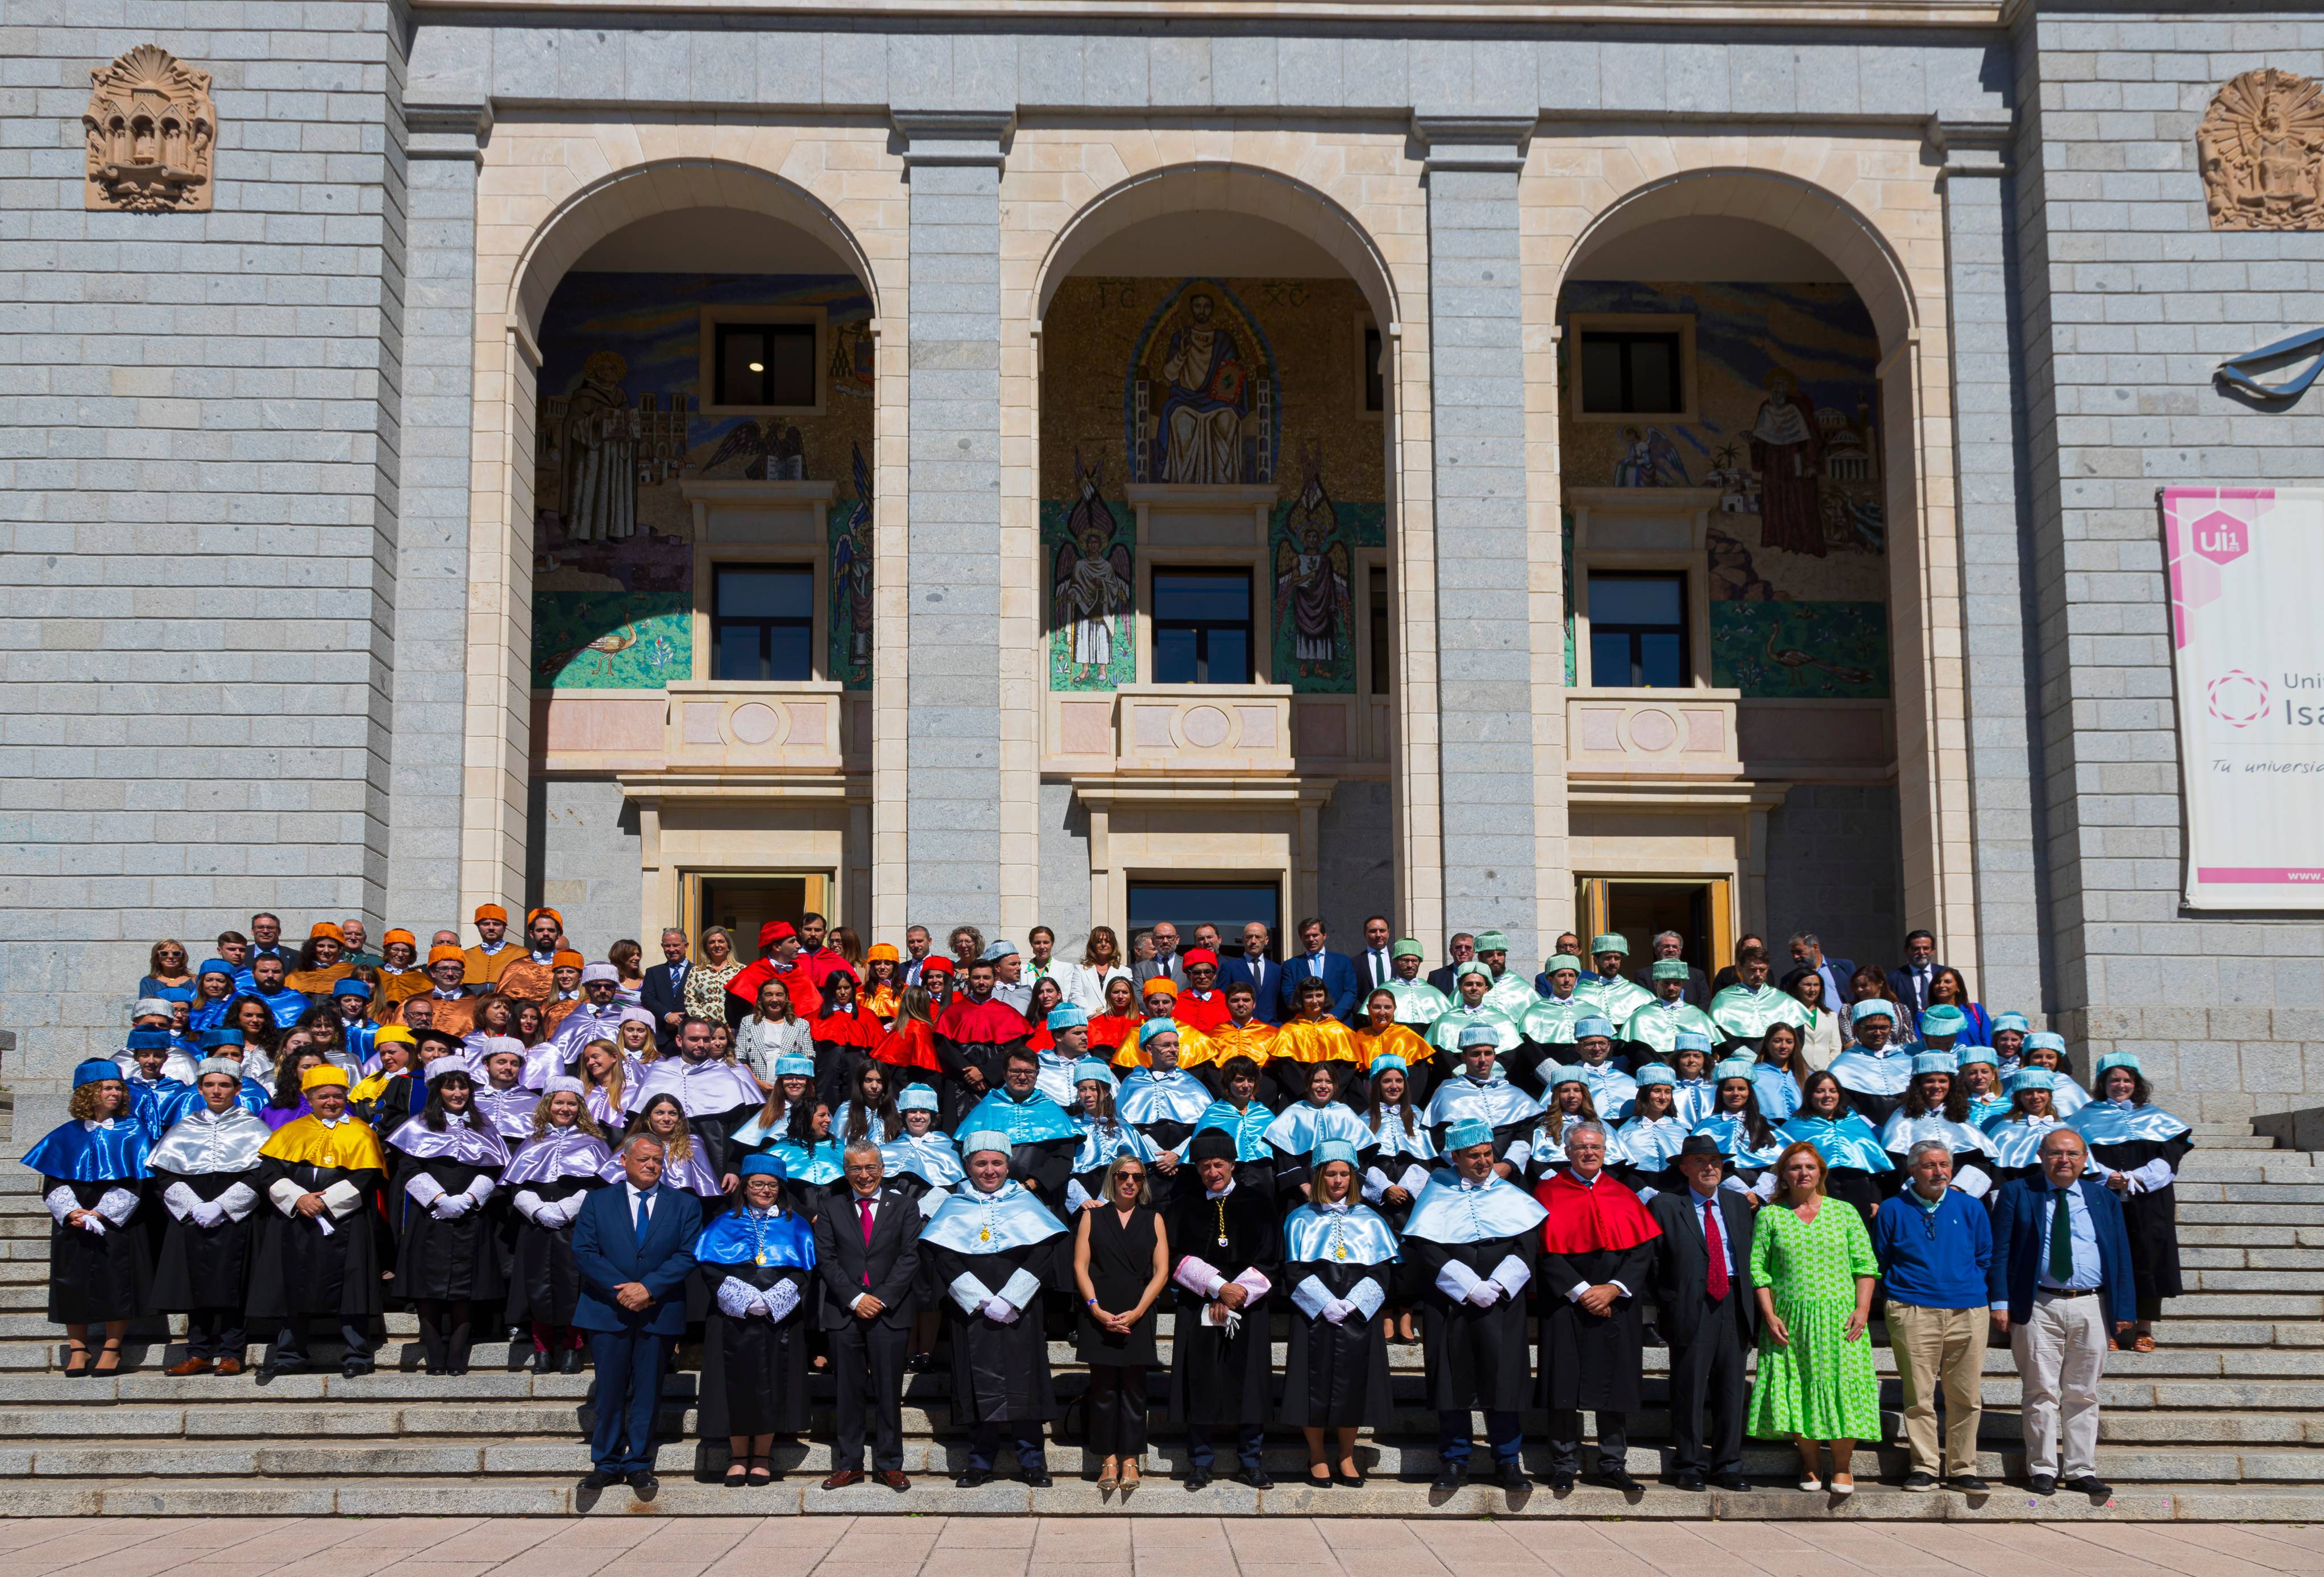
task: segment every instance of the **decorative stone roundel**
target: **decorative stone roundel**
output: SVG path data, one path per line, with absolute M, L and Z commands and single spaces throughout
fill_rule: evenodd
M 1231 722 L 1224 711 L 1215 706 L 1203 706 L 1191 708 L 1182 717 L 1181 733 L 1187 743 L 1198 749 L 1214 749 L 1225 743 L 1231 731 Z
M 2324 230 L 2324 95 L 2315 80 L 2272 67 L 2245 72 L 2224 85 L 2214 98 L 2197 133 L 2199 163 L 2212 230 Z
M 145 43 L 92 72 L 92 95 L 83 116 L 86 151 L 85 209 L 151 213 L 209 211 L 212 208 L 212 157 L 217 134 L 208 73 L 184 64 L 156 45 Z
M 730 716 L 730 726 L 736 742 L 750 745 L 762 745 L 775 738 L 782 727 L 782 716 L 772 707 L 760 702 L 749 702 L 736 707 Z
M 1638 750 L 1651 753 L 1657 753 L 1669 750 L 1676 743 L 1678 737 L 1678 724 L 1670 713 L 1648 708 L 1634 714 L 1629 722 L 1630 742 Z

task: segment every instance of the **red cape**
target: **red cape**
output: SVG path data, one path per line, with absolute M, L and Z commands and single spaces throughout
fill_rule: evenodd
M 895 1028 L 873 1047 L 872 1056 L 880 1061 L 893 1065 L 918 1069 L 941 1074 L 944 1067 L 934 1048 L 932 1029 L 926 1023 L 907 1019 L 899 1021 Z
M 828 975 L 835 970 L 851 969 L 843 954 L 835 948 L 827 945 L 811 953 L 802 952 L 795 963 L 805 973 L 819 991 Z
M 1089 1023 L 1089 1043 L 1093 1047 L 1115 1048 L 1128 1042 L 1134 1044 L 1143 1019 L 1139 1014 L 1124 1015 L 1097 1015 Z
M 1208 1033 L 1229 1022 L 1231 1018 L 1223 991 L 1214 988 L 1209 1001 L 1202 1001 L 1190 987 L 1176 998 L 1172 1012 L 1174 1020 L 1204 1032 Z
M 1582 1184 L 1563 1167 L 1535 1186 L 1535 1197 L 1549 1213 L 1542 1226 L 1544 1250 L 1555 1255 L 1629 1249 L 1658 1237 L 1662 1231 L 1633 1192 L 1607 1173 L 1593 1185 Z
M 835 1011 L 819 1015 L 809 1021 L 810 1037 L 815 1041 L 864 1048 L 876 1047 L 887 1035 L 887 1031 L 877 1017 L 859 1006 L 848 1011 Z
M 936 1022 L 936 1031 L 958 1045 L 991 1044 L 1004 1045 L 1024 1038 L 1031 1033 L 1031 1026 L 1019 1011 L 991 998 L 979 1004 L 964 995 L 951 1002 Z
M 820 1009 L 822 997 L 808 972 L 796 964 L 788 972 L 779 968 L 772 960 L 763 958 L 745 967 L 728 984 L 728 991 L 756 1010 L 758 992 L 769 979 L 779 981 L 788 989 L 795 1018 L 811 1020 Z

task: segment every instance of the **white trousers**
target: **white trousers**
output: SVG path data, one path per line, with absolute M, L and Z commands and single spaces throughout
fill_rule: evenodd
M 2029 1321 L 2011 1327 L 2011 1348 L 2022 1385 L 2022 1424 L 2028 1474 L 2067 1480 L 2095 1474 L 2099 1416 L 2098 1388 L 2109 1341 L 2103 1294 L 2070 1298 L 2038 1291 Z

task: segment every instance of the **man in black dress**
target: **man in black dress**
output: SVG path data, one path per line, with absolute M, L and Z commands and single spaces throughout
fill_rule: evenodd
M 1210 1483 L 1214 1456 L 1210 1429 L 1220 1425 L 1236 1427 L 1240 1481 L 1258 1489 L 1273 1485 L 1263 1465 L 1264 1425 L 1271 1402 L 1270 1306 L 1263 1302 L 1281 1273 L 1281 1223 L 1272 1198 L 1236 1182 L 1236 1146 L 1231 1136 L 1215 1128 L 1196 1133 L 1190 1148 L 1201 1186 L 1180 1198 L 1168 1230 L 1176 1295 L 1170 1415 L 1187 1428 L 1190 1468 L 1185 1482 L 1190 1491 Z
M 1746 1402 L 1746 1359 L 1756 1344 L 1756 1290 L 1750 1278 L 1753 1209 L 1740 1191 L 1720 1187 L 1722 1158 L 1719 1142 L 1706 1133 L 1685 1139 L 1674 1164 L 1689 1186 L 1658 1193 L 1646 1205 L 1661 1231 L 1652 1280 L 1659 1329 L 1670 1350 L 1669 1391 L 1674 1448 L 1672 1484 L 1683 1490 L 1702 1491 L 1708 1480 L 1732 1491 L 1750 1489 L 1741 1467 Z
M 826 1490 L 862 1482 L 867 1402 L 878 1411 L 873 1476 L 897 1493 L 909 1489 L 903 1469 L 900 1394 L 911 1325 L 922 1216 L 916 1199 L 884 1182 L 882 1154 L 868 1138 L 850 1144 L 843 1154 L 847 1192 L 834 1194 L 815 1222 L 816 1268 L 825 1289 L 819 1319 L 829 1337 L 837 1397 L 837 1437 L 832 1474 L 823 1483 Z

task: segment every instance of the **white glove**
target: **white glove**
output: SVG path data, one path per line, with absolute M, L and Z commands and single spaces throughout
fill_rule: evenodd
M 78 1222 L 82 1229 L 99 1236 L 106 1235 L 106 1226 L 104 1219 L 92 1210 L 84 1214 Z
M 545 1203 L 538 1217 L 540 1224 L 553 1228 L 561 1228 L 571 1223 L 586 1197 L 586 1193 L 569 1196 L 562 1200 Z
M 983 1305 L 982 1312 L 989 1318 L 1004 1324 L 1013 1323 L 1019 1316 L 1019 1311 L 1002 1298 L 995 1296 Z
M 226 1211 L 218 1203 L 208 1201 L 202 1201 L 196 1204 L 188 1213 L 197 1225 L 205 1228 L 213 1228 L 221 1224 L 227 1219 Z
M 769 1306 L 764 1296 L 755 1296 L 750 1300 L 744 1311 L 746 1316 L 765 1316 L 769 1314 Z
M 431 1215 L 441 1220 L 453 1220 L 465 1215 L 475 1205 L 472 1197 L 466 1194 L 447 1192 L 438 1197 L 429 1208 Z
M 1327 1303 L 1321 1313 L 1323 1319 L 1336 1325 L 1342 1323 L 1354 1309 L 1355 1305 L 1348 1301 L 1335 1298 Z
M 1467 1293 L 1467 1300 L 1480 1308 L 1490 1307 L 1501 1296 L 1501 1287 L 1489 1277 L 1478 1281 Z

